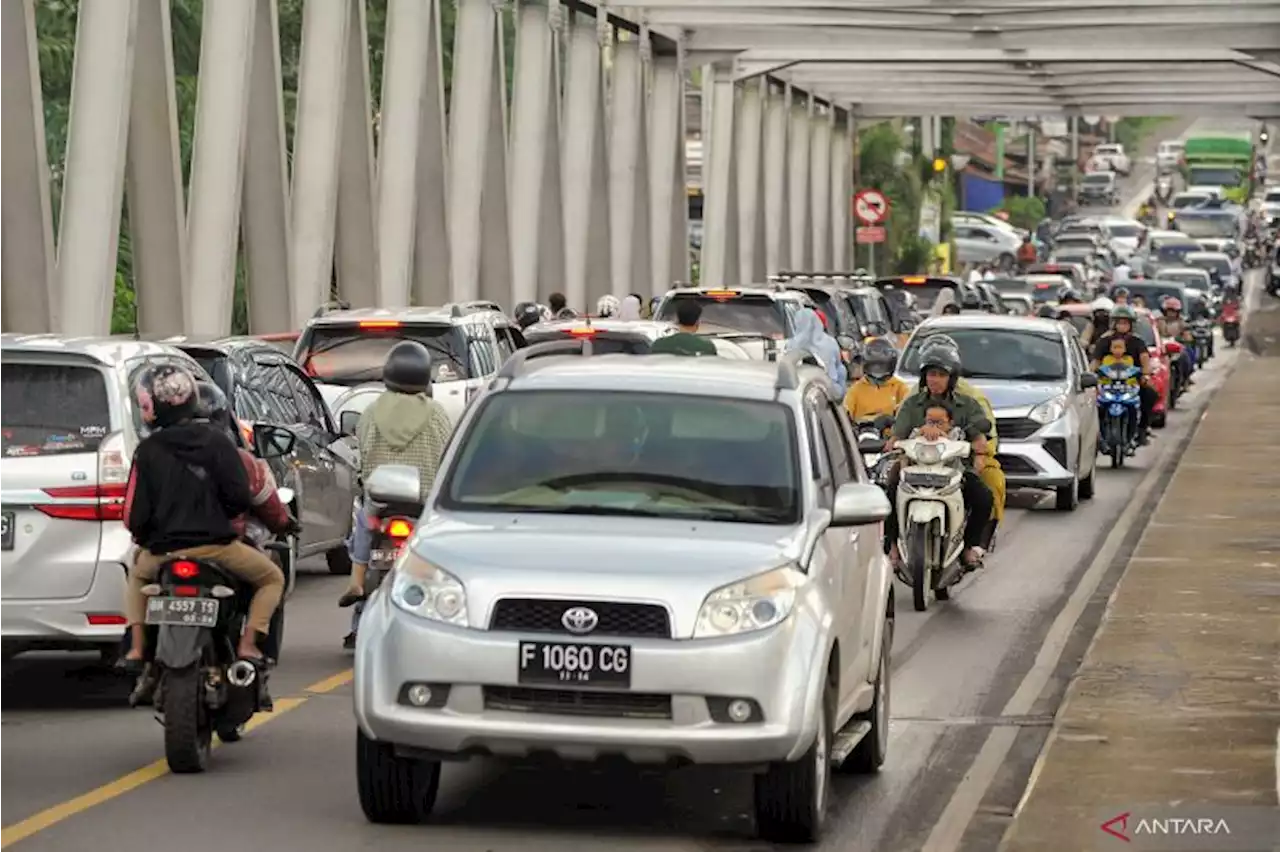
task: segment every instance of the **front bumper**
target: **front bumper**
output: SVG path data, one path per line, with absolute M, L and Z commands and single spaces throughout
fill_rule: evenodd
M 601 637 L 600 644 L 630 645 L 632 681 L 630 689 L 578 689 L 519 685 L 517 675 L 519 640 L 591 642 L 577 637 L 465 629 L 438 624 L 402 612 L 378 592 L 364 611 L 355 657 L 354 691 L 357 722 L 367 736 L 443 760 L 490 755 L 515 758 L 548 753 L 569 761 L 619 757 L 642 764 L 754 764 L 797 759 L 811 744 L 815 731 L 827 650 L 820 619 L 800 602 L 790 618 L 774 628 L 730 639 L 676 640 Z M 738 723 L 713 719 L 713 702 L 729 698 L 749 699 L 757 705 L 761 720 Z M 440 685 L 434 694 L 448 693 L 440 707 L 414 707 L 401 699 L 407 683 Z M 597 700 L 591 716 L 558 711 L 585 692 Z M 643 704 L 646 712 L 627 715 L 627 707 Z M 526 709 L 511 709 L 515 694 Z
M 1070 485 L 1075 479 L 1079 463 L 1079 449 L 1082 437 L 1069 414 L 1039 429 L 1026 438 L 1000 438 L 997 456 L 1009 487 L 1049 489 Z M 1017 412 L 997 411 L 998 421 L 1008 419 L 1023 420 L 1025 416 L 1025 409 Z

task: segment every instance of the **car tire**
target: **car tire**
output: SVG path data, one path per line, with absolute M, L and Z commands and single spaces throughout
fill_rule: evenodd
M 871 723 L 871 728 L 839 768 L 842 773 L 872 774 L 878 772 L 885 761 L 887 755 L 891 701 L 891 654 L 895 625 L 895 621 L 891 599 L 885 618 L 884 633 L 874 687 L 872 707 L 867 711 L 854 718 Z
M 800 759 L 793 762 L 777 762 L 770 765 L 764 773 L 756 776 L 754 783 L 754 800 L 757 832 L 764 840 L 781 843 L 817 843 L 821 837 L 825 823 L 831 780 L 830 750 L 836 699 L 834 686 L 828 682 L 824 689 L 818 729 L 813 743 Z
M 1055 489 L 1055 510 L 1061 512 L 1072 512 L 1078 507 L 1080 495 L 1079 490 L 1080 481 L 1077 473 L 1070 484 Z
M 1080 480 L 1078 487 L 1078 496 L 1080 500 L 1088 500 L 1093 499 L 1095 492 L 1095 479 L 1097 471 L 1096 460 L 1094 465 L 1087 477 Z M 1094 457 L 1097 457 L 1097 451 L 1095 447 Z
M 333 575 L 349 575 L 352 570 L 352 563 L 349 552 L 345 544 L 334 548 L 326 552 L 325 557 L 329 573 Z
M 434 807 L 438 792 L 441 769 L 439 762 L 411 759 L 397 755 L 392 744 L 372 740 L 358 729 L 357 734 L 357 785 L 360 804 L 367 819 L 374 824 L 416 824 L 426 820 Z

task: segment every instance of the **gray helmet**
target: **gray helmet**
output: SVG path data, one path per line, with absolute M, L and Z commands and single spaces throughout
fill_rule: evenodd
M 922 354 L 927 349 L 934 347 L 941 346 L 958 351 L 958 346 L 953 338 L 946 334 L 931 334 L 924 339 L 921 344 L 921 350 Z
M 886 338 L 877 338 L 872 340 L 866 345 L 863 354 L 864 371 L 873 378 L 884 379 L 891 375 L 896 367 L 898 359 L 898 351 Z
M 383 381 L 389 391 L 411 395 L 428 392 L 431 384 L 432 357 L 430 352 L 423 344 L 410 340 L 405 340 L 396 344 L 389 352 L 383 368 Z
M 921 384 L 925 379 L 925 374 L 931 369 L 940 369 L 946 372 L 950 378 L 950 385 L 953 389 L 961 371 L 961 361 L 958 348 L 941 345 L 935 345 L 921 351 L 920 366 Z

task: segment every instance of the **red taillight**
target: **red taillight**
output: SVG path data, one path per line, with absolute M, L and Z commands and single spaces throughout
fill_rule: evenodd
M 571 337 L 580 339 L 593 337 L 596 333 L 595 328 L 586 327 L 588 328 L 575 328 L 568 331 L 568 333 Z
M 104 521 L 123 521 L 124 504 L 127 487 L 124 483 L 93 486 L 74 486 L 43 489 L 48 496 L 62 502 L 38 505 L 34 507 L 51 518 L 71 520 Z
M 171 563 L 170 568 L 173 575 L 182 579 L 191 579 L 199 575 L 199 567 L 196 562 L 188 560 L 179 560 Z
M 383 526 L 383 530 L 384 534 L 393 539 L 400 540 L 406 539 L 412 535 L 414 528 L 413 522 L 404 518 L 391 518 L 386 521 Z
M 172 586 L 172 590 L 175 595 L 185 597 L 194 597 L 200 595 L 200 587 L 191 585 Z
M 123 626 L 127 624 L 127 620 L 125 616 L 117 614 L 86 614 L 87 621 L 90 626 Z
M 361 329 L 384 329 L 399 328 L 402 322 L 396 320 L 361 320 L 358 325 Z

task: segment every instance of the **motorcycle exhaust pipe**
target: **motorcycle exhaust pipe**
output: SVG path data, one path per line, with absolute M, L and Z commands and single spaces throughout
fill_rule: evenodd
M 250 686 L 255 682 L 257 675 L 257 668 L 253 663 L 246 660 L 238 660 L 228 668 L 227 677 L 229 683 L 238 688 L 245 688 Z

